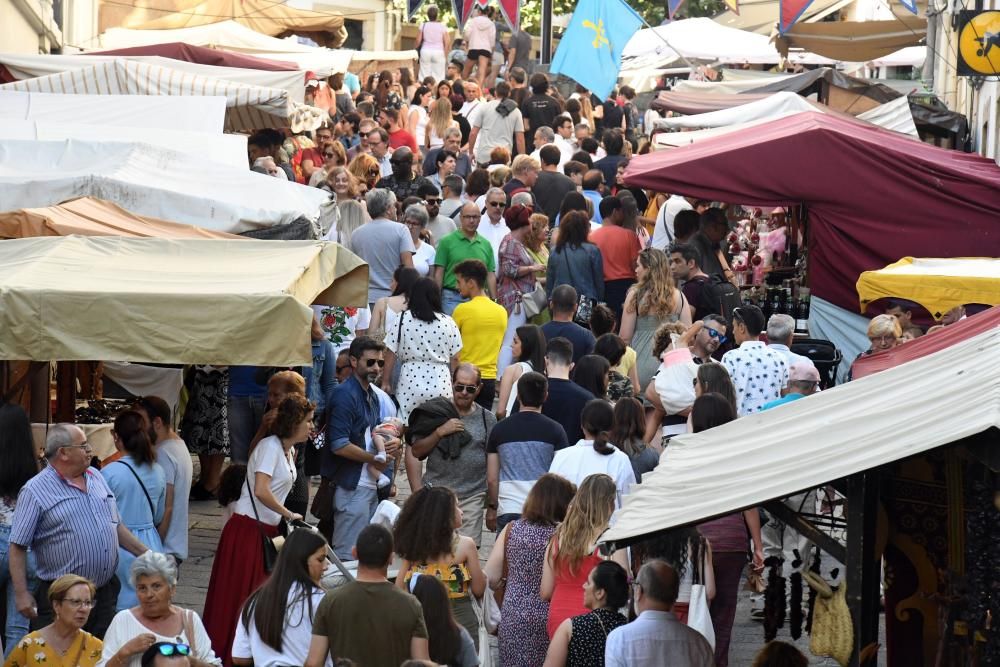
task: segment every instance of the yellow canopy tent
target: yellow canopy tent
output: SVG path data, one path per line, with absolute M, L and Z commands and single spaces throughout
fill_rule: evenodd
M 968 304 L 1000 305 L 1000 258 L 918 258 L 906 257 L 880 270 L 863 272 L 857 283 L 861 312 L 865 312 L 869 304 L 877 299 L 891 297 L 906 299 L 920 304 L 936 319 L 940 319 L 945 313 L 957 306 Z
M 89 236 L 110 236 L 176 238 L 222 239 L 238 240 L 247 238 L 240 236 L 132 213 L 109 201 L 91 197 L 79 197 L 54 206 L 35 208 L 27 208 L 4 212 L 0 212 L 0 239 L 9 239 L 46 236 L 66 236 L 74 234 Z
M 108 360 L 153 363 L 239 365 L 300 365 L 312 363 L 310 329 L 313 316 L 310 303 L 363 307 L 367 304 L 368 270 L 364 261 L 335 243 L 319 241 L 288 241 L 87 237 L 35 237 L 0 241 L 0 360 Z
M 102 31 L 112 27 L 122 27 L 146 30 L 166 30 L 206 25 L 228 20 L 235 21 L 261 34 L 280 37 L 292 34 L 308 35 L 322 46 L 337 48 L 342 45 L 347 36 L 341 12 L 315 11 L 295 8 L 285 3 L 272 0 L 142 0 L 122 7 L 101 3 L 100 26 Z

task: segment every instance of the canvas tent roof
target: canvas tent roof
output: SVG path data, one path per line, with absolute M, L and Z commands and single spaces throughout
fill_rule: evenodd
M 0 202 L 8 209 L 50 206 L 74 197 L 91 196 L 112 201 L 136 213 L 229 233 L 238 233 L 292 223 L 302 217 L 317 220 L 320 206 L 329 199 L 329 193 L 250 171 L 205 161 L 191 155 L 144 144 L 106 143 L 75 140 L 61 141 L 11 141 L 0 141 Z
M 657 468 L 626 496 L 615 523 L 602 537 L 602 541 L 623 544 L 651 533 L 698 522 L 748 508 L 944 445 L 1000 425 L 1000 330 L 997 326 L 933 354 L 868 377 L 696 434 L 685 434 L 672 439 Z
M 739 13 L 728 10 L 717 16 L 713 20 L 727 27 L 755 32 L 769 36 L 776 28 L 780 11 L 779 6 L 779 0 L 744 0 L 739 3 Z M 814 0 L 806 6 L 799 20 L 803 22 L 817 21 L 829 14 L 854 2 L 854 0 Z
M 330 46 L 339 46 L 346 38 L 343 15 L 339 12 L 322 12 L 296 8 L 285 3 L 271 0 L 179 0 L 147 0 L 145 7 L 136 8 L 131 5 L 127 15 L 119 22 L 105 23 L 110 17 L 113 7 L 102 12 L 102 28 L 113 25 L 150 31 L 180 29 L 210 25 L 227 19 L 264 35 L 277 36 L 292 33 L 329 33 Z
M 175 69 L 121 59 L 116 59 L 110 62 L 97 63 L 89 67 L 18 82 L 0 85 L 0 90 L 59 93 L 111 95 L 225 96 L 227 100 L 226 128 L 234 131 L 276 127 L 289 127 L 296 131 L 312 130 L 319 126 L 327 114 L 321 110 L 295 102 L 287 91 L 276 88 L 268 88 L 191 74 Z
M 134 214 L 109 201 L 88 197 L 81 197 L 53 206 L 0 212 L 0 239 L 8 239 L 43 236 L 68 236 L 73 234 L 87 236 L 111 236 L 173 238 L 221 239 L 240 240 L 244 237 L 209 230 L 202 228 Z
M 114 56 L 156 56 L 205 65 L 271 71 L 293 71 L 298 68 L 291 63 L 217 49 L 177 42 L 172 42 L 103 51 L 91 51 L 83 55 Z
M 183 73 L 255 86 L 287 90 L 294 101 L 301 103 L 304 99 L 305 80 L 304 73 L 294 69 L 281 71 L 263 70 L 195 63 L 153 55 L 132 55 L 122 56 L 108 55 L 96 56 L 84 54 L 68 55 L 44 55 L 0 54 L 0 76 L 4 83 L 41 77 L 76 70 L 86 69 L 101 63 L 112 63 L 119 59 L 167 68 Z M 289 62 L 289 67 L 296 67 Z
M 362 260 L 337 244 L 318 241 L 272 241 L 177 239 L 67 236 L 27 238 L 0 242 L 0 327 L 6 334 L 0 338 L 0 359 L 59 360 L 90 360 L 233 365 L 298 365 L 312 363 L 310 328 L 313 302 L 359 307 L 367 303 L 367 267 Z
M 775 39 L 775 46 L 780 53 L 788 53 L 791 48 L 798 48 L 839 61 L 863 62 L 886 56 L 904 48 L 919 45 L 926 36 L 927 20 L 916 15 L 898 16 L 891 20 L 856 22 L 847 21 L 808 23 L 798 22 Z
M 741 106 L 748 103 L 769 98 L 772 93 L 764 93 L 751 95 L 746 93 L 738 95 L 726 93 L 682 92 L 670 91 L 662 91 L 650 103 L 651 108 L 663 111 L 670 111 L 688 115 L 701 114 Z
M 918 303 L 937 319 L 952 308 L 968 304 L 1000 305 L 1000 259 L 984 257 L 976 258 L 921 258 L 906 257 L 881 269 L 863 272 L 857 282 L 857 289 L 863 314 L 871 302 L 881 298 L 898 297 Z
M 755 206 L 789 206 L 804 203 L 809 207 L 810 233 L 810 286 L 813 294 L 852 312 L 857 310 L 857 295 L 853 286 L 862 272 L 881 267 L 903 256 L 971 256 L 1000 244 L 1000 168 L 990 159 L 931 146 L 869 124 L 816 112 L 804 112 L 755 126 L 750 130 L 728 133 L 692 145 L 633 158 L 624 177 L 629 184 L 658 191 Z

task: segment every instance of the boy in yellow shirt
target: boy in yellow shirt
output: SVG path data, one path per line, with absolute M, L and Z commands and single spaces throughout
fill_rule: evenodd
M 482 373 L 482 389 L 476 400 L 485 409 L 492 411 L 496 390 L 497 360 L 507 325 L 507 310 L 485 295 L 484 290 L 488 273 L 486 265 L 478 259 L 469 259 L 456 264 L 453 270 L 456 280 L 456 287 L 461 296 L 470 300 L 457 305 L 452 316 L 461 333 L 463 345 L 459 356 L 461 361 L 475 365 Z

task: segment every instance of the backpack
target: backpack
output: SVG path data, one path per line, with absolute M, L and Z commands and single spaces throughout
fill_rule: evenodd
M 740 293 L 738 288 L 717 273 L 707 277 L 698 279 L 702 286 L 699 302 L 698 309 L 708 313 L 716 313 L 722 315 L 730 328 L 732 324 L 733 311 L 742 304 Z

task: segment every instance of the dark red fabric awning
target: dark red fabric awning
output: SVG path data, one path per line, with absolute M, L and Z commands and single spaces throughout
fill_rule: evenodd
M 180 42 L 174 42 L 110 50 L 87 52 L 83 55 L 157 56 L 206 65 L 273 71 L 293 71 L 299 69 L 295 63 L 260 58 L 243 54 L 191 45 Z
M 809 221 L 810 287 L 815 295 L 853 312 L 857 304 L 856 282 L 863 271 L 881 268 L 905 256 L 924 257 L 994 256 L 1000 253 L 1000 168 L 991 159 L 932 146 L 860 121 L 816 112 L 804 112 L 684 146 L 633 158 L 624 176 L 627 184 L 657 191 L 737 204 L 774 207 L 807 204 Z
M 994 307 L 949 326 L 944 329 L 898 346 L 888 351 L 857 359 L 852 367 L 853 377 L 855 379 L 876 373 L 931 354 L 984 332 L 1000 326 L 1000 307 Z

